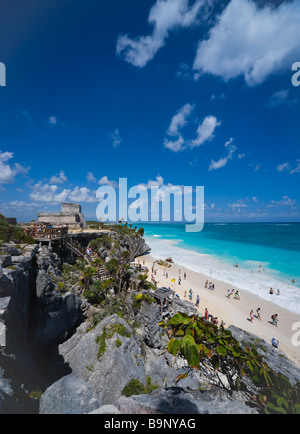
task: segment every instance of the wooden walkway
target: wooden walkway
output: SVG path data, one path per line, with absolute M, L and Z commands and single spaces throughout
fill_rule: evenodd
M 33 238 L 39 243 L 48 242 L 50 245 L 53 241 L 62 244 L 62 248 L 70 251 L 77 256 L 81 258 L 85 261 L 92 267 L 97 268 L 99 280 L 103 281 L 109 279 L 110 275 L 104 264 L 98 265 L 94 265 L 94 258 L 90 251 L 89 255 L 87 248 L 81 245 L 78 241 L 73 239 L 68 233 L 68 227 L 51 227 L 47 225 L 43 225 L 39 226 L 35 225 L 36 226 L 31 227 L 26 230 L 27 235 Z

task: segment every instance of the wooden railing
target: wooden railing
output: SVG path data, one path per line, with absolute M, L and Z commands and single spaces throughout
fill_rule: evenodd
M 27 235 L 35 239 L 48 239 L 50 240 L 56 238 L 63 238 L 67 236 L 68 234 L 68 227 L 48 227 L 38 226 L 36 227 L 32 227 L 25 229 Z
M 92 254 L 87 254 L 87 249 L 82 246 L 79 242 L 73 239 L 69 239 L 66 244 L 68 249 L 72 251 L 78 256 L 82 258 L 87 261 L 90 266 L 94 266 Z M 105 266 L 106 265 L 99 265 L 101 266 L 96 266 L 99 280 L 102 281 L 108 279 L 110 276 L 108 271 Z

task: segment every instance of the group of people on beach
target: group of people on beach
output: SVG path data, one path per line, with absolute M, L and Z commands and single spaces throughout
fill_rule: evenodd
M 181 271 L 179 268 L 178 272 L 179 271 L 178 281 L 178 285 L 181 285 Z M 183 278 L 186 279 L 186 272 L 183 273 Z
M 217 326 L 219 326 L 219 322 L 218 318 L 209 313 L 207 308 L 205 308 L 204 316 L 202 316 L 203 319 Z M 253 324 L 254 317 L 261 322 L 261 309 L 259 306 L 256 310 L 256 315 L 254 314 L 254 310 L 251 309 L 248 320 Z M 227 289 L 227 299 L 233 298 L 235 300 L 240 300 L 240 294 L 239 290 L 231 289 Z M 189 291 L 185 290 L 184 293 L 184 298 L 188 298 L 192 302 L 194 294 L 192 289 L 190 287 Z M 278 314 L 276 313 L 273 315 L 271 315 L 271 321 L 268 322 L 276 327 L 277 327 L 278 323 Z M 215 284 L 207 279 L 203 288 L 214 290 L 215 288 Z M 155 266 L 155 262 L 153 262 L 152 269 L 151 280 L 154 281 L 158 270 Z M 182 276 L 180 268 L 178 271 L 178 284 L 181 285 L 181 278 L 186 279 L 186 272 L 184 272 Z M 272 340 L 272 345 L 277 349 L 279 345 L 278 339 L 274 337 Z M 195 305 L 198 309 L 200 306 L 200 295 L 198 294 L 196 296 Z M 168 272 L 163 268 L 163 277 L 169 278 Z M 274 294 L 274 290 L 270 288 L 269 294 Z M 280 290 L 278 289 L 276 294 L 280 296 Z M 220 324 L 221 325 L 225 325 L 223 319 Z M 238 268 L 238 264 L 235 264 L 235 267 Z M 177 298 L 181 297 L 176 293 Z M 175 283 L 175 278 L 171 280 Z
M 277 327 L 278 319 L 278 314 L 276 313 L 271 316 L 272 324 Z M 256 318 L 261 321 L 261 310 L 259 306 L 256 311 Z M 249 320 L 252 324 L 254 318 L 254 314 L 253 310 L 251 310 L 249 316 Z
M 209 282 L 207 279 L 206 282 L 204 286 L 206 289 L 214 290 L 215 288 L 215 286 L 213 282 Z
M 189 298 L 191 302 L 193 297 L 193 292 L 191 288 L 189 291 Z M 185 290 L 184 295 L 185 298 L 187 298 L 187 290 Z M 200 302 L 200 297 L 199 299 L 199 304 Z
M 236 291 L 233 289 L 230 290 L 229 288 L 227 291 L 227 298 L 230 299 L 233 294 L 234 293 L 234 297 L 232 297 L 236 300 L 240 300 L 240 294 L 238 290 L 236 290 Z M 235 294 L 234 292 L 235 291 Z
M 274 292 L 273 288 L 270 288 L 269 293 L 269 294 L 273 295 L 274 293 Z M 278 289 L 276 293 L 276 295 L 280 295 L 280 290 Z

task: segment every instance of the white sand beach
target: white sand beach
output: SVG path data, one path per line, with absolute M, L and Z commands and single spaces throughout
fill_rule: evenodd
M 156 274 L 154 277 L 159 287 L 165 286 L 175 290 L 181 299 L 189 300 L 189 290 L 192 289 L 192 303 L 195 305 L 197 295 L 200 295 L 200 304 L 198 310 L 200 315 L 204 315 L 206 307 L 209 313 L 218 318 L 219 324 L 223 321 L 225 322 L 225 328 L 233 325 L 254 334 L 259 338 L 261 338 L 270 343 L 274 336 L 279 340 L 279 349 L 300 368 L 300 336 L 298 336 L 299 346 L 293 345 L 292 337 L 294 336 L 297 330 L 291 329 L 294 323 L 300 331 L 300 316 L 247 291 L 233 286 L 214 278 L 213 273 L 210 275 L 201 274 L 174 263 L 168 268 L 159 265 L 155 263 Z M 137 258 L 135 262 L 145 266 L 149 269 L 149 280 L 151 280 L 151 270 L 154 262 L 159 259 L 148 254 Z M 239 290 L 240 296 L 240 300 L 234 299 L 233 294 L 229 299 L 227 296 L 228 289 Z M 272 324 L 271 315 L 278 313 L 278 323 L 277 327 Z M 214 283 L 214 290 L 204 288 L 207 280 Z M 259 306 L 261 310 L 261 322 L 256 316 L 256 311 Z M 250 321 L 250 311 L 253 310 L 255 316 L 252 323 Z M 181 284 L 177 284 L 179 275 L 181 276 Z M 164 269 L 168 273 L 168 277 L 164 277 Z M 175 284 L 170 280 L 175 278 Z M 274 295 L 274 297 L 282 297 L 279 295 Z M 186 273 L 186 279 L 184 279 L 184 273 Z

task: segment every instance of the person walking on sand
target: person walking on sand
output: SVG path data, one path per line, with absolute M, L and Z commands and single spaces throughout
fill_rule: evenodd
M 184 295 L 185 299 L 187 295 L 187 290 L 185 290 Z
M 278 315 L 277 313 L 273 315 L 272 314 L 271 318 L 273 322 L 273 326 L 274 324 L 277 328 L 278 319 Z
M 195 302 L 196 307 L 199 307 L 200 301 L 200 297 L 198 293 L 196 300 L 196 304 Z
M 257 315 L 257 320 L 258 318 L 261 322 L 261 314 L 260 316 L 261 312 L 260 306 L 256 311 Z
M 239 300 L 240 300 L 240 297 L 238 289 L 235 294 L 234 299 Z
M 254 316 L 253 311 L 252 309 L 250 312 L 250 321 L 252 324 Z

